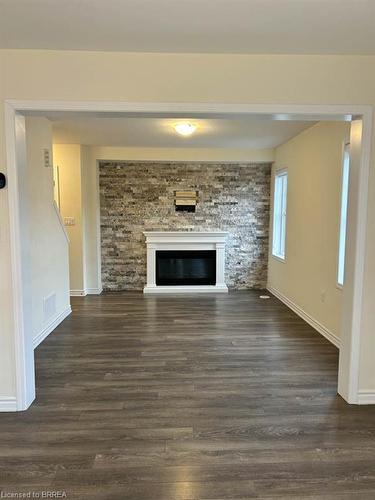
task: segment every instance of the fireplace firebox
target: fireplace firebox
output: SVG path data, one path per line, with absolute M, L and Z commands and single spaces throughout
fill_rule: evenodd
M 156 286 L 200 285 L 216 285 L 216 250 L 156 250 Z

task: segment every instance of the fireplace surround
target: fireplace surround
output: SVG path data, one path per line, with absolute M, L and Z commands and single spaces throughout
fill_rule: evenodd
M 147 283 L 144 289 L 144 293 L 188 293 L 217 292 L 224 293 L 228 291 L 225 281 L 225 244 L 228 233 L 216 231 L 203 232 L 183 231 L 148 231 L 144 232 L 146 238 L 147 252 Z

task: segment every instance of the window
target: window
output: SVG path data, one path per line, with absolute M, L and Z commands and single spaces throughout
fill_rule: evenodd
M 349 152 L 350 145 L 346 144 L 344 148 L 343 155 L 342 175 L 341 196 L 340 227 L 339 225 L 339 239 L 338 262 L 338 266 L 337 281 L 340 286 L 343 286 L 344 282 L 345 266 L 345 250 L 347 226 L 348 199 L 349 191 L 349 182 L 350 150 Z
M 273 256 L 285 260 L 286 226 L 287 193 L 287 170 L 277 171 L 275 176 L 274 191 L 273 221 L 273 241 L 272 252 Z

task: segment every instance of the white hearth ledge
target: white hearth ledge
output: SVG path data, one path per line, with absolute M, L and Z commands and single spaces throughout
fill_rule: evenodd
M 200 293 L 227 293 L 228 289 L 225 283 L 225 245 L 228 234 L 227 232 L 217 231 L 147 231 L 143 233 L 145 235 L 147 248 L 147 283 L 144 289 L 144 294 L 155 294 Z M 160 286 L 156 285 L 156 250 L 216 250 L 216 285 L 188 286 Z

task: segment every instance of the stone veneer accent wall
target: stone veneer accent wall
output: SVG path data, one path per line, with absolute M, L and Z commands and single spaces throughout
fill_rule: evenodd
M 267 280 L 271 164 L 263 164 L 160 163 L 146 162 L 112 162 L 100 162 L 99 172 L 101 215 L 102 277 L 104 290 L 142 290 L 146 280 L 146 248 L 143 230 L 221 230 L 229 232 L 226 259 L 226 282 L 229 287 L 237 289 L 264 288 Z M 199 201 L 195 213 L 175 212 L 174 190 L 199 190 Z

